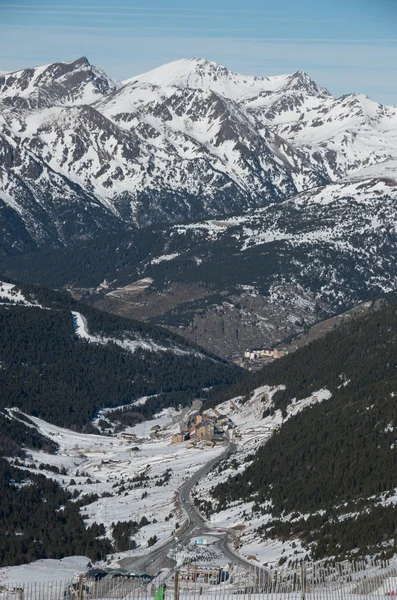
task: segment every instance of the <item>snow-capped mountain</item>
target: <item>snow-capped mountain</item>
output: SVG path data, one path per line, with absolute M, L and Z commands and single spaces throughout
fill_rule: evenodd
M 311 95 L 325 97 L 331 95 L 323 88 L 319 88 L 304 72 L 299 71 L 291 75 L 284 75 L 265 78 L 237 74 L 218 64 L 202 58 L 200 59 L 183 59 L 172 62 L 130 79 L 123 81 L 124 84 L 137 82 L 148 83 L 161 87 L 172 87 L 196 89 L 209 89 L 222 96 L 237 101 L 247 100 L 277 93 L 285 93 L 289 91 L 305 91 Z
M 2 251 L 13 252 L 50 245 L 68 244 L 77 239 L 95 237 L 98 233 L 163 222 L 178 222 L 234 214 L 284 200 L 300 192 L 335 181 L 363 168 L 397 158 L 397 109 L 378 105 L 358 93 L 337 99 L 302 72 L 275 77 L 263 78 L 239 75 L 204 59 L 179 60 L 118 84 L 83 58 L 73 62 L 47 65 L 0 76 L 0 208 L 2 215 Z
M 109 94 L 121 85 L 110 78 L 100 69 L 91 65 L 86 58 L 83 57 L 74 61 L 55 63 L 27 69 L 15 72 L 0 72 L 0 97 L 3 104 L 16 108 L 40 108 L 57 105 L 66 105 L 89 104 L 97 100 L 103 95 Z

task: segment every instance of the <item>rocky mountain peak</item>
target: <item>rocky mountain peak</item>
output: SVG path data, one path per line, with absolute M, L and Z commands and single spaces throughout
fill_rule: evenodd
M 89 104 L 95 101 L 117 89 L 120 85 L 109 77 L 100 69 L 91 65 L 86 57 L 81 57 L 77 60 L 66 62 L 59 62 L 3 74 L 0 78 L 0 103 L 18 108 L 41 108 L 59 105 Z
M 318 85 L 304 70 L 299 70 L 290 75 L 288 85 L 287 83 L 288 89 L 296 91 L 305 92 L 312 96 L 328 97 L 332 97 L 331 93 L 325 88 Z
M 71 62 L 70 64 L 76 66 L 74 67 L 85 66 L 91 66 L 89 60 L 84 56 L 81 57 Z
M 244 212 L 249 208 L 265 206 L 346 176 L 353 172 L 397 157 L 396 125 L 397 109 L 380 106 L 359 93 L 336 99 L 302 71 L 267 78 L 241 75 L 203 58 L 185 59 L 172 62 L 120 84 L 114 81 L 83 57 L 75 60 L 30 68 L 0 76 L 0 134 L 6 138 L 0 157 L 0 212 L 3 203 L 8 226 L 7 251 L 16 251 L 11 241 L 14 230 L 24 227 L 37 246 L 47 246 L 49 224 L 57 222 L 51 243 L 70 243 L 73 239 L 103 231 L 162 222 L 176 222 Z M 71 225 L 72 235 L 66 236 L 64 224 Z M 16 218 L 24 222 L 17 227 L 14 222 Z
M 149 83 L 161 87 L 172 87 L 210 90 L 232 100 L 240 100 L 254 97 L 264 92 L 271 92 L 282 87 L 288 80 L 288 76 L 264 78 L 236 73 L 217 63 L 203 58 L 191 58 L 174 61 L 125 81 L 123 83 L 137 82 L 142 83 Z

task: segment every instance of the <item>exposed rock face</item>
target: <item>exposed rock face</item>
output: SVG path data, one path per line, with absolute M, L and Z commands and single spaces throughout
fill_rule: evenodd
M 358 93 L 336 99 L 302 72 L 264 79 L 239 75 L 203 59 L 177 61 L 122 83 L 113 81 L 102 71 L 82 58 L 73 62 L 48 65 L 0 75 L 0 199 L 2 214 L 0 246 L 3 253 L 14 253 L 42 247 L 70 244 L 79 239 L 92 238 L 102 232 L 112 232 L 164 222 L 173 223 L 234 214 L 285 200 L 299 192 L 329 183 L 364 168 L 397 158 L 397 109 L 380 106 Z

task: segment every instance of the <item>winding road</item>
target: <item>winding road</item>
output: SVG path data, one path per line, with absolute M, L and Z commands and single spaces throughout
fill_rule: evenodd
M 191 497 L 192 488 L 204 477 L 213 470 L 218 463 L 236 450 L 236 445 L 231 442 L 221 454 L 207 463 L 182 484 L 179 490 L 179 502 L 187 517 L 187 528 L 176 538 L 171 538 L 166 542 L 159 546 L 151 552 L 137 557 L 122 559 L 121 566 L 130 570 L 143 571 L 153 575 L 159 571 L 163 566 L 171 566 L 172 561 L 167 556 L 172 548 L 176 548 L 176 544 L 188 544 L 191 538 L 204 536 L 210 532 L 208 525 L 199 513 L 194 504 Z M 266 570 L 255 565 L 240 556 L 231 549 L 230 545 L 232 541 L 230 533 L 226 530 L 223 530 L 218 540 L 214 544 L 221 552 L 227 560 L 235 564 L 239 564 L 245 568 L 251 570 L 260 570 L 266 573 Z

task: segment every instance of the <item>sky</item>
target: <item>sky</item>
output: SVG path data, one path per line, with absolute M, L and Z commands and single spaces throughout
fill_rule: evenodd
M 123 80 L 170 61 L 182 58 L 203 57 L 221 64 L 232 70 L 249 75 L 267 76 L 304 70 L 319 84 L 327 88 L 336 96 L 352 92 L 361 92 L 384 104 L 397 105 L 397 2 L 393 0 L 285 0 L 158 0 L 79 0 L 0 0 L 0 70 L 14 70 L 59 61 L 70 61 L 85 55 L 91 63 L 102 68 L 113 78 Z

